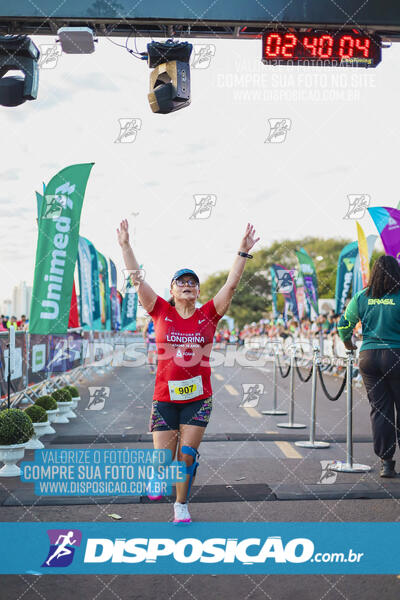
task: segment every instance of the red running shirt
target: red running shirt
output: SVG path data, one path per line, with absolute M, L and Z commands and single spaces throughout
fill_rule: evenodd
M 178 403 L 197 401 L 212 396 L 212 391 L 210 377 L 211 370 L 209 364 L 209 358 L 218 321 L 222 318 L 216 311 L 213 299 L 198 308 L 190 318 L 182 318 L 173 306 L 158 295 L 153 309 L 149 314 L 153 319 L 155 327 L 158 362 L 154 394 L 153 399 L 158 401 Z

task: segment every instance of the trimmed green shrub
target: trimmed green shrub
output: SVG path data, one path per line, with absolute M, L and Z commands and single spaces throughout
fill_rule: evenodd
M 69 385 L 62 389 L 67 389 L 71 394 L 72 398 L 79 397 L 80 395 L 78 390 L 75 386 Z
M 21 444 L 26 442 L 31 438 L 34 433 L 32 422 L 28 415 L 23 411 L 19 409 L 6 409 L 0 412 L 0 445 L 6 445 Z
M 55 399 L 51 396 L 49 395 L 45 395 L 40 397 L 35 400 L 35 405 L 39 406 L 43 408 L 47 411 L 48 410 L 56 410 L 57 408 L 57 403 Z
M 23 411 L 29 416 L 29 417 L 33 423 L 37 423 L 46 422 L 48 419 L 47 414 L 45 409 L 40 406 L 34 404 Z
M 70 402 L 73 400 L 69 391 L 65 389 L 60 389 L 55 391 L 51 394 L 54 399 L 55 399 L 57 403 L 66 402 Z

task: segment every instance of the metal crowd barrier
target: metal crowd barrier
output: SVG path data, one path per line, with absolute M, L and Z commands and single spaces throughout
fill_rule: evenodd
M 290 370 L 289 372 L 290 376 L 290 380 L 289 384 L 290 388 L 289 396 L 290 394 L 289 415 L 289 422 L 278 423 L 276 427 L 284 428 L 297 429 L 301 429 L 306 427 L 306 425 L 300 423 L 296 423 L 294 420 L 295 400 L 294 395 L 294 391 L 295 383 L 294 385 L 295 365 L 295 355 L 296 349 L 294 344 L 290 352 Z
M 330 470 L 345 472 L 366 472 L 371 470 L 371 467 L 366 465 L 355 463 L 353 461 L 353 449 L 352 426 L 353 397 L 352 388 L 352 373 L 354 356 L 352 351 L 347 351 L 346 377 L 347 383 L 347 423 L 346 446 L 346 461 L 344 462 L 336 461 L 333 465 L 329 465 Z
M 295 441 L 296 446 L 315 449 L 330 447 L 330 443 L 316 440 L 317 383 L 319 378 L 324 395 L 331 401 L 337 401 L 345 390 L 346 396 L 346 453 L 345 462 L 337 461 L 328 466 L 331 470 L 345 472 L 365 472 L 370 470 L 370 466 L 355 463 L 353 457 L 353 373 L 354 355 L 353 351 L 346 351 L 346 374 L 338 391 L 333 397 L 328 391 L 324 383 L 321 368 L 320 344 L 316 341 L 313 348 L 312 367 L 307 377 L 303 377 L 297 364 L 296 351 L 296 344 L 291 345 L 289 356 L 290 362 L 285 373 L 280 363 L 278 343 L 273 350 L 273 410 L 264 410 L 260 412 L 265 415 L 273 415 L 288 414 L 277 409 L 278 383 L 278 370 L 283 378 L 290 376 L 289 385 L 289 421 L 284 423 L 278 423 L 277 426 L 283 428 L 303 428 L 307 426 L 294 421 L 295 408 L 294 375 L 296 369 L 302 382 L 306 382 L 312 377 L 312 387 L 310 413 L 310 435 L 308 441 Z M 287 359 L 286 354 L 281 355 Z M 263 347 L 268 348 L 267 344 Z
M 66 335 L 38 335 L 23 331 L 15 331 L 15 367 L 10 379 L 10 407 L 33 402 L 39 396 L 50 393 L 62 386 L 75 383 L 79 380 L 87 377 L 89 373 L 103 374 L 112 368 L 112 361 L 108 364 L 101 364 L 102 361 L 111 355 L 116 344 L 125 345 L 132 339 L 132 332 L 92 331 L 86 331 L 81 328 L 68 330 Z M 6 360 L 10 338 L 10 331 L 0 333 L 0 408 L 8 404 L 8 361 Z M 102 357 L 96 356 L 95 350 L 100 350 Z

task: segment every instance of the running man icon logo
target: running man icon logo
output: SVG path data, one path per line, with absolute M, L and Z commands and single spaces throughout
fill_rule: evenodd
M 60 45 L 54 44 L 40 44 L 40 56 L 38 62 L 38 69 L 52 69 L 56 67 L 58 62 L 59 57 L 62 55 L 62 50 Z
M 63 209 L 68 208 L 72 209 L 73 205 L 71 200 L 69 197 L 75 190 L 75 184 L 72 184 L 68 181 L 58 187 L 55 191 L 55 195 L 45 195 L 44 200 L 44 206 L 41 215 L 41 219 L 48 219 L 57 220 L 61 216 Z
M 197 69 L 205 69 L 209 67 L 212 59 L 215 55 L 216 49 L 215 45 L 209 44 L 194 44 L 193 49 L 194 51 L 192 55 L 191 67 Z
M 285 141 L 288 132 L 291 128 L 291 119 L 287 118 L 274 118 L 272 119 L 268 119 L 269 129 L 269 134 L 263 143 L 281 143 Z
M 80 530 L 74 529 L 52 529 L 46 531 L 49 537 L 50 545 L 49 551 L 47 557 L 41 567 L 66 567 L 71 564 L 75 553 L 75 548 L 80 546 L 82 538 L 82 534 Z
M 118 119 L 120 130 L 117 137 L 113 143 L 133 143 L 136 139 L 138 131 L 142 128 L 142 120 L 139 118 L 122 118 Z
M 202 219 L 206 219 L 210 217 L 212 209 L 216 204 L 217 195 L 211 194 L 195 194 L 193 197 L 195 201 L 195 206 L 193 211 L 189 218 L 198 220 Z
M 88 387 L 90 397 L 88 405 L 85 410 L 102 410 L 104 407 L 106 399 L 108 399 L 110 395 L 110 387 Z
M 363 218 L 365 214 L 366 210 L 370 204 L 370 196 L 367 194 L 348 194 L 347 197 L 349 203 L 347 212 L 343 218 L 344 219 L 348 219 L 357 220 Z
M 134 286 L 136 292 L 138 287 L 145 279 L 146 273 L 144 269 L 136 269 L 138 270 L 130 269 L 122 269 L 123 277 L 123 281 L 124 281 L 123 285 L 122 294 L 128 293 L 131 288 L 127 286 L 129 282 L 129 286 Z
M 337 476 L 337 472 L 330 470 L 330 466 L 336 462 L 333 460 L 321 460 L 320 462 L 322 471 L 319 479 L 318 484 L 332 484 L 336 482 Z
M 276 269 L 277 283 L 277 291 L 284 294 L 285 293 L 287 294 L 293 291 L 293 279 L 289 271 L 281 269 Z
M 52 352 L 52 356 L 48 363 L 48 367 L 51 367 L 53 371 L 65 370 L 64 368 L 68 360 L 72 362 L 80 359 L 80 341 L 74 344 L 71 340 L 64 339 L 59 342 L 57 342 L 53 351 Z
M 257 406 L 261 395 L 264 393 L 264 384 L 242 384 L 243 394 L 243 400 L 241 406 L 247 408 L 253 408 Z

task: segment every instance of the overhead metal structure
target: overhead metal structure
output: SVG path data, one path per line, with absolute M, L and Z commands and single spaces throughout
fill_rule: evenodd
M 264 30 L 272 26 L 299 29 L 310 27 L 339 31 L 355 28 L 367 33 L 378 32 L 384 41 L 400 41 L 400 0 L 291 0 L 213 0 L 146 0 L 142 2 L 131 0 L 67 0 L 60 2 L 53 0 L 41 0 L 37 3 L 30 0 L 0 0 L 0 35 L 22 33 L 30 35 L 56 35 L 58 28 L 65 26 L 90 26 L 97 35 L 158 37 L 212 38 L 247 39 L 261 36 Z

